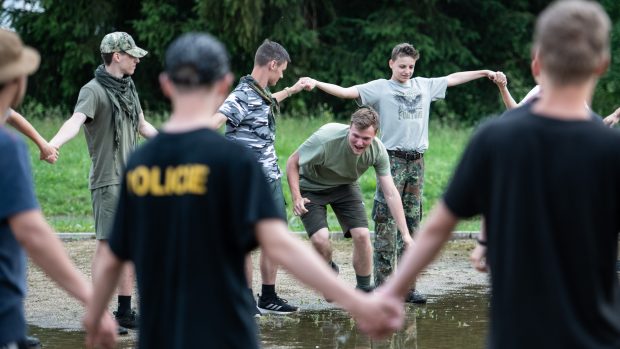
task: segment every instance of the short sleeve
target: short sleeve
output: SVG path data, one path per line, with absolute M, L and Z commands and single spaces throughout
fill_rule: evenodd
M 428 79 L 428 85 L 429 93 L 431 101 L 435 101 L 439 99 L 444 99 L 446 94 L 447 86 L 447 77 L 441 77 L 439 78 L 432 78 Z
M 239 125 L 249 113 L 248 102 L 247 94 L 242 91 L 238 90 L 234 90 L 227 98 L 221 107 L 219 108 L 218 112 L 226 116 L 230 124 L 235 127 L 238 127 Z
M 357 102 L 362 105 L 367 105 L 374 106 L 379 102 L 382 90 L 386 87 L 384 85 L 385 79 L 379 79 L 364 84 L 356 85 L 359 95 Z
M 461 218 L 468 218 L 476 215 L 482 213 L 482 199 L 484 191 L 483 186 L 486 180 L 489 169 L 486 150 L 489 148 L 484 146 L 485 132 L 489 128 L 484 128 L 477 132 L 474 136 L 466 148 L 444 195 L 444 201 L 452 213 Z
M 79 93 L 78 98 L 76 105 L 74 109 L 74 113 L 82 113 L 90 119 L 94 119 L 96 112 L 96 108 L 98 104 L 98 99 L 97 94 L 90 88 L 86 86 L 83 86 Z
M 304 166 L 319 165 L 323 163 L 324 159 L 324 148 L 323 143 L 317 133 L 312 134 L 297 150 L 299 157 L 299 167 Z
M 131 260 L 131 238 L 130 234 L 134 231 L 130 228 L 128 219 L 134 214 L 130 211 L 133 206 L 128 202 L 129 198 L 127 188 L 126 178 L 127 172 L 126 170 L 123 175 L 123 179 L 120 190 L 119 199 L 117 205 L 113 226 L 108 242 L 111 250 L 120 260 Z
M 385 147 L 382 143 L 379 142 L 380 147 L 379 148 L 379 153 L 377 158 L 373 166 L 377 175 L 378 176 L 382 176 L 391 175 L 391 173 L 388 153 Z
M 0 220 L 4 220 L 19 213 L 39 208 L 36 200 L 27 149 L 24 143 L 14 135 L 10 134 L 4 130 L 0 129 L 0 150 L 2 154 L 0 158 L 0 188 Z

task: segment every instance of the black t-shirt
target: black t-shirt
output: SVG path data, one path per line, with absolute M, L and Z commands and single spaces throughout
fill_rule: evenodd
M 257 222 L 266 218 L 281 218 L 275 206 L 262 171 L 253 154 L 244 148 L 207 129 L 201 129 L 181 134 L 161 133 L 138 150 L 130 157 L 124 176 L 115 224 L 109 243 L 114 254 L 124 260 L 130 260 L 135 263 L 140 299 L 140 322 L 139 347 L 144 348 L 254 348 L 258 347 L 257 331 L 244 272 L 244 256 L 258 245 L 253 228 Z
M 615 269 L 618 235 L 620 228 L 620 133 L 594 121 L 563 121 L 533 114 L 529 104 L 506 113 L 506 117 L 488 122 L 473 137 L 464 154 L 444 197 L 447 207 L 459 217 L 484 216 L 488 235 L 488 261 L 491 270 L 492 290 L 489 342 L 490 348 L 620 348 L 620 289 Z

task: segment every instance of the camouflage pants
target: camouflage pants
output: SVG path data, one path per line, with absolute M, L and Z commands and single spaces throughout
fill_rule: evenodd
M 374 281 L 377 286 L 383 283 L 386 278 L 393 272 L 396 262 L 403 255 L 404 247 L 402 237 L 397 228 L 396 223 L 390 212 L 387 204 L 375 199 L 373 208 L 372 217 L 375 223 L 374 260 Z M 391 172 L 395 185 L 401 196 L 407 225 L 411 235 L 416 231 L 421 220 L 424 177 L 424 162 L 423 158 L 416 160 L 407 160 L 390 155 Z M 383 194 L 378 183 L 377 188 L 377 196 L 382 198 Z

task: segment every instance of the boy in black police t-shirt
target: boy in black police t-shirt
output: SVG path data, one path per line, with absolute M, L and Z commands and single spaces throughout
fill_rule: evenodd
M 609 39 L 610 21 L 600 5 L 584 1 L 561 1 L 552 5 L 541 14 L 536 25 L 534 48 L 539 49 L 537 62 L 532 64 L 533 73 L 540 76 L 544 93 L 538 101 L 508 112 L 514 116 L 490 121 L 477 132 L 467 148 L 442 201 L 432 212 L 412 249 L 407 251 L 395 276 L 381 292 L 392 295 L 404 295 L 415 276 L 438 252 L 459 219 L 482 214 L 486 220 L 488 252 L 487 259 L 491 273 L 492 293 L 488 345 L 493 348 L 620 348 L 620 289 L 615 270 L 618 234 L 620 227 L 620 133 L 590 120 L 592 115 L 583 102 L 590 102 L 597 79 L 609 65 Z
M 185 34 L 173 42 L 166 53 L 166 71 L 159 77 L 163 92 L 171 99 L 173 110 L 170 121 L 163 125 L 161 133 L 138 150 L 129 160 L 125 174 L 114 229 L 94 281 L 96 293 L 84 321 L 90 345 L 98 342 L 95 320 L 104 310 L 123 261 L 131 260 L 135 264 L 141 303 L 139 342 L 140 348 L 198 348 L 206 346 L 217 348 L 258 348 L 256 325 L 252 317 L 244 272 L 244 256 L 258 245 L 275 261 L 306 283 L 338 302 L 358 320 L 361 328 L 374 336 L 382 336 L 402 325 L 403 314 L 397 299 L 363 294 L 342 283 L 313 251 L 288 234 L 284 218 L 277 211 L 260 167 L 252 153 L 209 129 L 214 122 L 210 117 L 225 98 L 232 80 L 224 47 L 208 34 Z

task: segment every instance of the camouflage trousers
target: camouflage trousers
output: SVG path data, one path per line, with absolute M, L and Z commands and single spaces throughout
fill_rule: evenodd
M 383 283 L 386 278 L 392 273 L 396 265 L 396 261 L 401 257 L 404 251 L 404 244 L 400 233 L 386 203 L 375 198 L 372 214 L 375 225 L 374 256 L 374 281 L 377 286 Z M 396 187 L 401 197 L 407 225 L 410 233 L 413 234 L 418 228 L 422 215 L 422 205 L 424 178 L 424 162 L 423 158 L 416 160 L 407 160 L 390 155 L 391 172 Z M 383 199 L 383 194 L 379 184 L 377 184 L 377 197 Z

